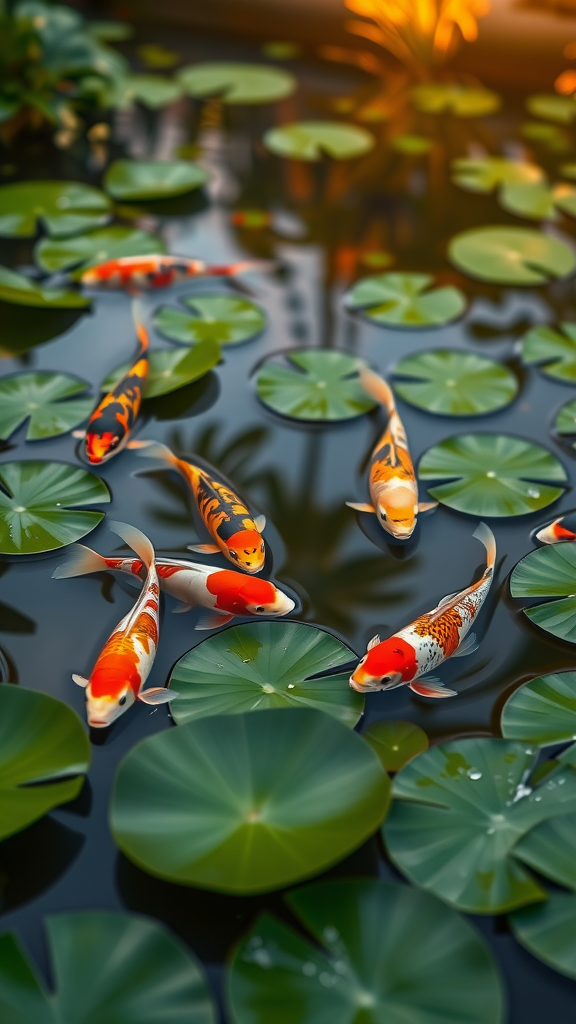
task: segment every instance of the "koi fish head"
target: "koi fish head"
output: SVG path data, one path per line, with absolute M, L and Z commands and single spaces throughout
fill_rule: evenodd
M 95 728 L 107 728 L 135 703 L 134 690 L 128 685 L 120 690 L 118 694 L 113 697 L 108 695 L 98 696 L 93 695 L 90 684 L 86 688 L 86 702 L 87 718 L 89 726 Z
M 243 530 L 234 534 L 225 541 L 228 557 L 244 571 L 251 573 L 257 573 L 263 568 L 265 560 L 265 547 L 262 535 L 256 530 Z
M 242 589 L 241 597 L 245 602 L 245 609 L 244 614 L 251 615 L 285 616 L 295 608 L 295 602 L 271 583 L 267 581 L 254 579 L 246 581 L 246 585 Z
M 104 462 L 116 454 L 127 438 L 118 434 L 113 434 L 110 430 L 99 434 L 88 432 L 86 436 L 85 445 L 86 456 L 91 464 L 98 464 Z
M 385 505 L 378 501 L 377 512 L 380 523 L 384 530 L 391 534 L 395 539 L 408 540 L 412 535 L 416 525 L 418 508 L 412 501 L 408 504 L 404 505 L 389 504 Z
M 350 686 L 359 692 L 374 691 L 393 688 L 411 680 L 415 675 L 417 668 L 414 647 L 397 637 L 392 637 L 382 642 L 378 643 L 370 649 L 360 661 L 350 678 Z

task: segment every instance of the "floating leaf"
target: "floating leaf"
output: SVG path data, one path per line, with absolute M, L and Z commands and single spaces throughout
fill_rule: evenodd
M 181 58 L 179 53 L 162 46 L 155 43 L 148 43 L 137 46 L 137 52 L 139 57 L 146 66 L 154 69 L 169 68 L 173 67 L 180 62 Z
M 419 727 L 409 722 L 398 720 L 380 721 L 375 723 L 362 733 L 363 738 L 371 745 L 377 754 L 383 766 L 387 772 L 397 772 L 410 760 L 428 748 L 428 738 L 425 732 Z
M 98 189 L 81 183 L 60 181 L 29 181 L 0 186 L 0 237 L 33 237 L 41 226 L 50 236 L 61 237 L 89 230 L 105 223 L 109 219 L 111 203 L 107 196 Z
M 504 407 L 514 399 L 518 391 L 518 380 L 512 371 L 491 359 L 467 352 L 448 349 L 428 351 L 407 357 L 399 362 L 394 371 L 396 377 L 409 380 L 395 380 L 394 389 L 404 400 L 431 413 L 446 415 L 476 415 L 488 413 Z
M 34 461 L 15 462 L 0 464 L 0 554 L 32 554 L 54 550 L 78 540 L 94 529 L 103 518 L 104 512 L 77 510 L 76 506 L 83 506 L 110 502 L 110 494 L 105 483 L 93 474 L 78 467 L 58 462 Z
M 134 34 L 134 28 L 130 23 L 118 21 L 101 20 L 93 22 L 90 22 L 87 27 L 90 32 L 96 39 L 107 42 L 115 42 L 129 40 Z
M 62 240 L 43 239 L 35 246 L 34 257 L 36 262 L 42 269 L 51 273 L 76 269 L 78 276 L 86 269 L 108 260 L 129 256 L 160 254 L 165 253 L 165 247 L 160 238 L 146 231 L 122 225 L 113 225 L 84 235 Z
M 110 821 L 114 838 L 126 856 L 144 870 L 175 882 L 237 894 L 262 892 L 281 887 L 321 871 L 361 845 L 377 828 L 388 806 L 389 780 L 371 748 L 354 732 L 329 715 L 316 710 L 291 708 L 203 718 L 144 740 L 131 750 L 118 769 L 112 800 Z
M 526 101 L 526 107 L 531 115 L 547 120 L 564 124 L 568 124 L 576 119 L 576 102 L 573 98 L 567 97 L 562 97 L 555 94 L 536 94 L 528 97 Z
M 482 88 L 472 88 L 454 83 L 432 83 L 417 86 L 411 91 L 412 100 L 417 109 L 425 113 L 450 113 L 458 117 L 479 117 L 488 115 L 498 110 L 501 104 L 501 99 L 495 92 Z
M 263 44 L 261 48 L 262 53 L 270 59 L 279 60 L 289 60 L 300 56 L 302 51 L 300 45 L 294 42 L 288 41 L 277 41 L 273 40 Z
M 220 361 L 220 349 L 215 341 L 208 339 L 199 343 L 183 355 L 181 350 L 164 349 L 151 352 L 149 358 L 149 371 L 143 394 L 144 399 L 156 398 L 184 387 L 208 373 Z M 111 391 L 130 368 L 131 363 L 126 363 L 114 370 L 101 385 L 101 391 Z
M 415 135 L 406 134 L 394 137 L 390 143 L 391 148 L 406 155 L 424 155 L 430 152 L 434 144 L 432 139 L 426 137 Z
M 568 436 L 576 434 L 576 400 L 572 400 L 561 407 L 556 416 L 554 427 L 555 431 L 561 436 Z
M 68 802 L 77 796 L 84 782 L 83 776 L 90 764 L 90 747 L 84 727 L 75 712 L 62 702 L 50 696 L 30 690 L 4 684 L 0 688 L 0 840 L 22 830 L 60 804 Z
M 576 893 L 551 892 L 545 902 L 536 906 L 526 908 L 510 916 L 510 923 L 516 939 L 531 953 L 557 971 L 571 978 L 576 978 Z
M 530 141 L 542 144 L 551 151 L 562 152 L 568 151 L 572 148 L 570 138 L 567 132 L 557 126 L 540 122 L 526 122 L 521 127 L 521 135 Z
M 215 97 L 228 104 L 259 104 L 273 102 L 283 99 L 293 93 L 297 84 L 296 79 L 284 70 L 262 64 L 234 62 L 201 62 L 185 67 L 178 72 L 177 78 L 187 93 L 194 97 L 204 98 Z
M 576 382 L 576 323 L 563 322 L 561 328 L 563 333 L 545 325 L 540 325 L 529 330 L 522 340 L 522 359 L 527 364 L 539 364 L 544 374 L 550 378 L 572 383 Z
M 557 219 L 559 210 L 570 216 L 576 217 L 576 187 L 563 183 L 552 186 L 541 182 L 525 184 L 508 184 L 504 186 L 499 196 L 499 203 L 503 208 L 516 215 L 534 219 Z
M 451 179 L 454 184 L 469 191 L 480 193 L 491 193 L 501 184 L 537 183 L 545 178 L 545 172 L 537 165 L 527 162 L 511 160 L 506 158 L 485 156 L 480 158 L 459 158 L 453 161 L 451 165 L 452 175 Z
M 345 303 L 350 308 L 361 309 L 366 317 L 373 322 L 387 326 L 416 327 L 426 327 L 444 324 L 462 315 L 466 308 L 466 299 L 461 291 L 451 286 L 431 288 L 434 278 L 429 274 L 387 273 L 360 279 L 345 297 Z
M 358 372 L 362 361 L 347 353 L 333 350 L 305 349 L 288 353 L 281 357 L 282 363 L 278 362 L 278 357 L 272 357 L 263 364 L 256 379 L 256 389 L 261 400 L 274 411 L 295 419 L 332 421 L 352 418 L 373 409 L 376 404 L 366 393 L 359 383 Z
M 34 281 L 5 267 L 0 266 L 0 301 L 21 306 L 25 306 L 44 309 L 80 309 L 87 308 L 90 304 L 89 300 L 78 292 L 61 288 L 46 287 L 38 284 Z
M 576 258 L 567 245 L 555 238 L 529 228 L 500 226 L 488 226 L 465 231 L 453 237 L 448 246 L 448 257 L 458 270 L 480 280 L 505 285 L 531 285 L 546 284 L 551 278 L 567 276 L 576 268 Z
M 576 672 L 560 672 L 536 678 L 518 688 L 507 700 L 502 712 L 501 721 L 501 730 L 505 738 L 521 740 L 535 743 L 542 747 L 576 740 Z M 517 596 L 516 589 L 519 585 L 523 591 L 527 584 L 514 571 L 511 582 L 512 596 Z M 573 609 L 576 622 L 576 599 Z M 570 750 L 576 753 L 576 743 Z
M 271 708 L 314 707 L 326 712 L 353 728 L 363 712 L 364 701 L 362 696 L 353 692 L 348 683 L 350 671 L 311 678 L 355 660 L 354 652 L 334 636 L 312 625 L 294 622 L 258 622 L 232 627 L 207 638 L 178 661 L 168 683 L 181 695 L 173 704 L 172 715 L 178 725 L 209 715 L 246 712 Z
M 576 545 L 569 543 L 557 545 L 549 545 L 530 552 L 516 565 L 511 576 L 510 589 L 512 596 L 516 598 L 562 598 L 524 609 L 524 614 L 540 628 L 562 640 L 576 644 L 576 557 Z
M 431 896 L 400 884 L 375 880 L 340 879 L 307 886 L 283 897 L 307 933 L 303 934 L 266 912 L 260 917 L 234 953 L 230 969 L 228 997 L 235 1024 L 268 1024 L 272 1021 L 305 1024 L 431 1024 L 452 1021 L 462 1024 L 502 1024 L 504 1009 L 504 996 L 498 971 L 490 953 L 480 936 L 466 920 Z
M 514 851 L 514 855 L 534 870 L 557 884 L 576 891 L 576 860 L 574 853 L 576 846 L 576 812 L 556 817 L 539 824 L 520 840 Z M 555 777 L 553 773 L 549 778 L 551 783 L 555 785 Z
M 107 97 L 112 107 L 119 108 L 128 107 L 137 102 L 153 110 L 158 110 L 178 100 L 184 94 L 181 84 L 173 78 L 168 78 L 164 76 L 148 74 L 131 74 L 115 81 Z
M 125 201 L 162 199 L 181 195 L 202 186 L 208 181 L 209 175 L 204 169 L 188 161 L 146 161 L 124 159 L 115 161 L 108 169 L 104 179 L 104 187 L 114 199 Z
M 46 372 L 14 374 L 0 378 L 0 438 L 6 440 L 24 422 L 28 421 L 26 441 L 54 437 L 72 430 L 89 417 L 95 402 L 90 396 L 72 398 L 84 393 L 88 387 L 87 383 L 67 374 Z
M 271 152 L 280 157 L 310 161 L 318 161 L 327 156 L 336 160 L 343 160 L 357 158 L 370 151 L 375 145 L 374 136 L 368 131 L 353 124 L 325 121 L 300 121 L 269 129 L 263 137 L 264 144 Z
M 567 475 L 561 463 L 544 448 L 512 436 L 483 433 L 461 435 L 446 439 L 423 454 L 417 473 L 422 481 L 449 481 L 428 489 L 431 496 L 451 508 L 475 516 L 502 517 L 522 515 L 545 508 L 563 494 L 562 487 L 553 487 L 544 482 L 566 484 Z
M 162 334 L 172 340 L 188 345 L 194 345 L 201 341 L 211 340 L 219 344 L 236 344 L 252 338 L 264 329 L 266 322 L 265 314 L 257 305 L 245 299 L 224 295 L 189 295 L 181 300 L 188 307 L 189 313 L 171 306 L 162 306 L 154 316 L 154 326 Z

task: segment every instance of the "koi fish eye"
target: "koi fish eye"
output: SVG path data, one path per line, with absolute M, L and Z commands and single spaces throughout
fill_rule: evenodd
M 257 606 L 254 610 L 258 613 L 262 613 L 265 611 L 265 607 L 263 606 Z
M 229 549 L 229 556 L 237 561 L 239 560 L 239 556 L 237 552 L 232 549 Z
M 387 518 L 386 512 L 382 511 L 380 511 L 380 517 L 382 521 L 385 521 Z
M 125 695 L 124 695 L 119 698 L 118 703 L 121 706 L 125 705 L 127 700 L 127 696 Z

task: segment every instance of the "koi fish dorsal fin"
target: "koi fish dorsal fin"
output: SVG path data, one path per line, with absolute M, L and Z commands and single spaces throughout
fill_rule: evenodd
M 107 566 L 106 559 L 88 547 L 80 544 L 74 544 L 69 548 L 66 556 L 66 560 L 56 567 L 52 574 L 52 578 L 57 579 L 74 577 L 85 574 L 101 571 L 107 571 Z
M 447 608 L 454 600 L 460 596 L 461 592 L 457 591 L 444 596 L 439 602 L 434 610 L 430 614 L 430 618 L 433 620 L 440 614 L 447 609 Z
M 496 552 L 496 543 L 494 535 L 491 529 L 482 521 L 473 533 L 473 537 L 477 539 L 483 544 L 486 549 L 487 557 L 487 569 L 492 570 L 495 564 Z
M 155 557 L 154 549 L 152 544 L 148 538 L 138 529 L 125 523 L 111 521 L 109 524 L 111 531 L 115 533 L 122 538 L 139 557 L 149 570 L 152 564 L 153 565 Z
M 359 373 L 360 384 L 369 396 L 373 398 L 385 407 L 388 411 L 390 416 L 396 411 L 394 396 L 392 390 L 383 378 L 368 368 L 369 367 L 361 366 Z
M 367 643 L 367 651 L 370 651 L 381 643 L 381 639 L 379 634 L 377 634 Z

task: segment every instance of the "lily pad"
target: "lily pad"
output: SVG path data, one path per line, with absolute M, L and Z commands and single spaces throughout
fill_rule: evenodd
M 376 830 L 387 809 L 390 783 L 372 749 L 352 730 L 321 711 L 291 708 L 203 718 L 144 740 L 131 750 L 118 769 L 109 817 L 114 838 L 126 856 L 144 870 L 173 882 L 242 895 L 278 889 L 325 869 L 362 844 Z
M 505 407 L 515 398 L 518 392 L 518 380 L 512 371 L 494 360 L 468 352 L 446 349 L 429 351 L 406 357 L 398 363 L 394 371 L 395 377 L 408 379 L 394 381 L 394 391 L 412 405 L 434 414 L 461 416 L 486 414 Z
M 527 162 L 510 160 L 506 158 L 485 156 L 480 158 L 458 158 L 451 163 L 452 177 L 452 182 L 465 190 L 480 193 L 491 193 L 499 186 L 503 184 L 537 183 L 545 179 L 545 171 L 537 165 Z
M 36 440 L 58 436 L 73 429 L 88 418 L 95 404 L 91 396 L 75 397 L 84 394 L 89 386 L 86 382 L 66 374 L 46 372 L 14 374 L 0 378 L 0 438 L 5 440 L 24 423 L 28 421 L 26 440 Z
M 572 400 L 564 404 L 559 411 L 556 416 L 554 424 L 554 428 L 557 434 L 561 436 L 565 436 L 576 435 L 576 400 Z
M 0 237 L 33 237 L 41 226 L 51 236 L 60 237 L 79 233 L 102 225 L 109 219 L 111 207 L 110 199 L 98 189 L 81 183 L 61 181 L 29 181 L 0 186 Z
M 35 461 L 10 462 L 0 465 L 0 554 L 33 554 L 54 550 L 78 540 L 93 530 L 104 517 L 104 512 L 80 510 L 76 507 L 110 502 L 110 494 L 106 484 L 92 473 L 66 463 Z
M 115 225 L 86 234 L 63 240 L 43 239 L 36 245 L 34 252 L 35 261 L 44 270 L 51 273 L 61 271 L 77 270 L 78 275 L 88 268 L 109 260 L 129 256 L 160 254 L 165 253 L 165 245 L 159 237 L 143 230 L 121 225 Z
M 154 316 L 154 326 L 162 334 L 172 340 L 188 345 L 194 345 L 201 341 L 209 340 L 226 345 L 240 343 L 252 338 L 264 329 L 266 322 L 265 314 L 257 305 L 245 299 L 224 295 L 191 295 L 180 300 L 188 307 L 189 312 L 185 312 L 172 306 L 162 306 Z
M 557 884 L 576 891 L 576 860 L 574 853 L 576 846 L 576 813 L 559 816 L 543 822 L 534 828 L 520 840 L 515 849 L 514 855 L 534 870 Z M 550 775 L 550 781 L 554 783 L 555 775 Z
M 458 117 L 479 117 L 491 114 L 498 110 L 501 105 L 501 100 L 497 93 L 483 88 L 473 88 L 455 83 L 431 83 L 417 86 L 413 89 L 411 94 L 412 100 L 417 109 L 425 113 L 450 113 Z
M 515 937 L 528 951 L 558 972 L 572 978 L 576 978 L 576 893 L 551 892 L 544 903 L 523 909 L 510 916 L 510 923 Z
M 6 303 L 43 309 L 80 309 L 87 308 L 90 304 L 90 300 L 78 292 L 67 289 L 47 287 L 38 284 L 34 281 L 5 267 L 0 266 L 0 300 Z
M 357 358 L 347 353 L 334 350 L 304 349 L 287 353 L 278 362 L 278 357 L 271 357 L 260 368 L 256 381 L 256 390 L 263 403 L 276 412 L 298 420 L 312 420 L 331 421 L 348 419 L 361 415 L 375 407 L 375 403 L 366 393 L 359 383 L 358 372 L 362 362 Z
M 181 695 L 173 704 L 172 715 L 178 725 L 210 715 L 246 712 L 271 708 L 310 707 L 325 711 L 353 729 L 363 712 L 364 698 L 350 689 L 348 682 L 350 671 L 315 677 L 355 660 L 354 652 L 334 636 L 312 625 L 294 622 L 256 622 L 232 627 L 207 638 L 178 661 L 172 672 L 169 685 Z
M 521 743 L 491 738 L 467 738 L 436 746 L 413 759 L 395 777 L 393 785 L 394 802 L 384 829 L 384 836 L 390 856 L 398 868 L 414 883 L 432 892 L 454 907 L 473 913 L 500 913 L 545 898 L 545 892 L 534 878 L 513 856 L 516 843 L 543 820 L 576 811 L 576 773 L 567 766 L 535 786 L 529 778 L 538 756 L 538 750 Z
M 296 1021 L 300 1024 L 383 1024 L 436 1024 L 453 1020 L 461 1024 L 502 1024 L 504 1017 L 504 996 L 498 970 L 486 945 L 473 927 L 463 918 L 431 896 L 400 884 L 375 880 L 338 880 L 309 885 L 283 897 L 305 930 L 304 934 L 265 912 L 240 943 L 231 961 L 228 990 L 231 1019 L 237 1024 L 266 1024 Z
M 384 769 L 388 772 L 397 772 L 414 757 L 426 750 L 429 746 L 427 734 L 419 727 L 409 722 L 398 720 L 380 721 L 375 723 L 362 733 L 363 738 L 371 745 L 379 757 Z
M 390 144 L 392 149 L 403 154 L 416 156 L 428 154 L 432 149 L 434 144 L 432 139 L 422 136 L 407 134 L 403 135 L 399 135 L 393 138 Z
M 528 365 L 539 364 L 543 373 L 550 378 L 571 383 L 576 382 L 576 323 L 563 322 L 561 326 L 561 332 L 545 325 L 540 325 L 529 330 L 522 340 L 522 360 Z
M 503 208 L 516 215 L 539 220 L 543 219 L 556 220 L 559 211 L 576 218 L 576 187 L 563 183 L 551 186 L 543 182 L 536 183 L 508 184 L 504 186 L 499 196 L 499 203 Z
M 143 43 L 135 49 L 139 57 L 146 67 L 154 69 L 162 69 L 174 67 L 181 62 L 181 57 L 179 53 L 156 43 Z
M 181 350 L 164 349 L 151 352 L 149 358 L 149 371 L 143 394 L 144 399 L 156 398 L 184 387 L 208 373 L 220 361 L 220 349 L 215 341 L 208 339 L 198 343 L 189 351 L 183 354 Z M 101 391 L 111 391 L 130 368 L 131 363 L 126 363 L 113 371 L 101 385 Z
M 576 740 L 576 672 L 561 672 L 547 675 L 531 680 L 520 687 L 508 698 L 502 712 L 501 721 L 501 731 L 505 738 L 528 741 L 543 747 Z M 518 585 L 513 575 L 511 588 Z M 576 623 L 576 601 L 574 601 L 574 615 Z M 570 750 L 576 754 L 576 743 Z
M 504 517 L 528 514 L 546 507 L 563 494 L 563 488 L 549 484 L 567 484 L 567 475 L 561 463 L 544 448 L 512 436 L 486 433 L 460 435 L 446 439 L 424 453 L 419 463 L 418 474 L 421 481 L 448 481 L 428 488 L 430 496 L 449 507 L 468 514 L 484 517 Z
M 125 201 L 162 199 L 181 195 L 205 185 L 209 178 L 208 172 L 189 161 L 180 160 L 170 161 L 146 161 L 123 159 L 114 162 L 108 169 L 104 178 L 104 186 L 113 199 Z
M 550 151 L 555 152 L 565 152 L 571 150 L 571 142 L 569 134 L 563 129 L 555 125 L 539 122 L 532 121 L 522 124 L 520 132 L 522 137 L 529 140 L 530 142 L 542 145 Z
M 357 158 L 369 152 L 375 146 L 375 138 L 369 131 L 353 124 L 327 121 L 300 121 L 268 129 L 263 138 L 264 144 L 271 152 L 280 157 L 310 161 L 318 161 L 327 156 L 335 160 L 343 160 Z
M 82 787 L 90 761 L 90 747 L 84 727 L 75 712 L 62 702 L 50 696 L 30 690 L 5 684 L 0 686 L 0 840 L 20 831 L 59 805 L 75 798 Z
M 345 303 L 349 308 L 361 309 L 366 317 L 373 322 L 387 326 L 415 328 L 441 325 L 460 317 L 466 309 L 466 299 L 461 291 L 451 286 L 432 288 L 434 279 L 431 275 L 421 274 L 396 273 L 392 272 L 368 277 L 359 280 L 345 297 Z
M 567 245 L 555 238 L 529 228 L 498 225 L 471 229 L 454 236 L 448 245 L 448 257 L 457 269 L 473 278 L 503 285 L 533 285 L 546 284 L 550 279 L 563 277 L 573 272 L 576 267 L 576 257 Z
M 114 82 L 113 87 L 108 97 L 112 106 L 118 108 L 126 108 L 137 102 L 152 110 L 158 110 L 178 100 L 183 94 L 183 87 L 176 79 L 154 74 L 131 74 Z
M 526 107 L 531 115 L 550 121 L 565 124 L 569 124 L 576 119 L 576 100 L 569 97 L 562 97 L 555 94 L 536 94 L 528 97 L 526 101 Z
M 232 62 L 211 62 L 199 63 L 182 68 L 177 75 L 178 80 L 189 95 L 198 98 L 218 98 L 224 103 L 233 105 L 270 103 L 278 101 L 292 94 L 296 88 L 297 82 L 295 77 L 282 69 L 263 64 Z
M 560 598 L 560 600 L 552 600 L 524 609 L 525 616 L 542 629 L 562 640 L 576 644 L 576 557 L 576 545 L 571 543 L 548 545 L 531 552 L 522 559 L 513 570 L 510 581 L 510 592 L 514 598 Z
M 45 920 L 55 992 L 50 993 L 14 934 L 0 935 L 0 1016 L 17 1024 L 52 1024 L 57 1020 L 88 1021 L 95 1024 L 173 1024 L 216 1024 L 216 1013 L 202 966 L 195 956 L 161 924 L 143 917 L 107 911 L 93 911 L 58 915 Z

